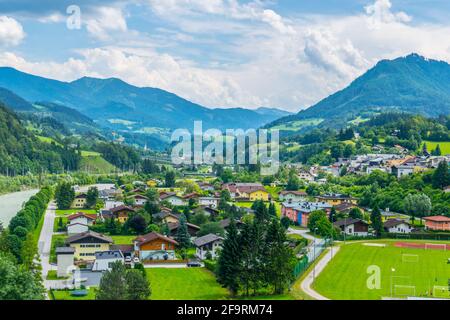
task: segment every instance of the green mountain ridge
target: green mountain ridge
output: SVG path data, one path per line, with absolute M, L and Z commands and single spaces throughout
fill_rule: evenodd
M 156 88 L 142 88 L 131 85 L 117 78 L 100 79 L 85 77 L 69 83 L 44 78 L 21 72 L 13 68 L 3 67 L 0 71 L 0 87 L 4 87 L 30 102 L 45 101 L 62 105 L 76 110 L 91 118 L 102 126 L 134 133 L 151 128 L 175 129 L 180 128 L 193 128 L 193 121 L 203 121 L 203 128 L 234 129 L 240 128 L 244 129 L 260 127 L 288 113 L 280 110 L 274 110 L 270 112 L 266 109 L 255 111 L 241 108 L 219 109 L 210 109 L 189 101 L 172 93 Z M 109 121 L 111 119 L 116 119 L 133 122 L 133 125 L 126 128 L 122 126 L 117 127 Z
M 445 62 L 428 59 L 416 54 L 391 60 L 381 60 L 377 65 L 355 80 L 346 88 L 324 99 L 315 105 L 296 114 L 279 119 L 265 127 L 284 126 L 293 122 L 314 119 L 321 119 L 320 127 L 330 127 L 334 128 L 345 127 L 349 122 L 360 117 L 367 118 L 374 114 L 390 111 L 396 111 L 412 113 L 432 117 L 450 114 L 450 65 Z

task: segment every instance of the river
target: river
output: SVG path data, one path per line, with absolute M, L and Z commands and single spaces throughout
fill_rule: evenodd
M 39 190 L 30 190 L 13 193 L 2 195 L 0 195 L 0 223 L 1 221 L 6 228 L 10 221 L 17 213 L 22 207 L 23 203 L 29 200 L 32 196 L 36 194 Z

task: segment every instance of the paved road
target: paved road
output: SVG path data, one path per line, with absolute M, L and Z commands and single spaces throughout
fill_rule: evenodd
M 325 245 L 325 240 L 320 238 L 314 237 L 313 235 L 309 234 L 310 230 L 306 229 L 294 229 L 290 228 L 288 231 L 289 234 L 296 234 L 301 236 L 311 241 L 310 242 L 309 246 L 305 249 L 307 250 L 307 255 L 310 262 L 315 261 L 320 254 L 321 254 L 321 250 L 318 250 Z
M 50 202 L 45 214 L 44 222 L 39 239 L 38 248 L 39 248 L 38 252 L 41 260 L 42 270 L 42 275 L 43 279 L 45 279 L 49 271 L 53 269 L 49 261 L 50 259 L 51 243 L 53 232 L 55 216 L 56 205 L 54 202 Z
M 301 289 L 307 294 L 313 298 L 317 300 L 330 300 L 317 292 L 312 288 L 312 284 L 313 284 L 316 278 L 325 268 L 338 252 L 340 249 L 340 247 L 336 246 L 332 247 L 330 251 L 326 253 L 324 257 L 320 260 L 309 274 L 304 279 L 301 284 Z

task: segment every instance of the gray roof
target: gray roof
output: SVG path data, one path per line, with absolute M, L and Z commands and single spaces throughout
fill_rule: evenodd
M 60 247 L 56 248 L 56 251 L 55 251 L 57 255 L 62 254 L 71 254 L 75 253 L 75 248 L 69 247 Z
M 98 260 L 123 259 L 123 255 L 121 251 L 119 250 L 115 250 L 117 251 L 112 251 L 96 252 L 95 254 L 96 260 Z
M 368 225 L 368 223 L 360 219 L 346 218 L 348 219 L 343 219 L 335 222 L 333 223 L 335 227 L 345 226 L 349 226 L 354 224 L 359 223 L 366 225 Z
M 224 240 L 225 239 L 221 237 L 214 234 L 208 234 L 208 235 L 195 239 L 193 242 L 195 246 L 200 247 L 213 242 L 220 240 Z
M 92 237 L 98 239 L 100 242 L 113 243 L 113 242 L 112 238 L 109 237 L 99 233 L 89 230 L 89 231 L 82 233 L 74 235 L 66 239 L 66 243 L 69 244 L 73 242 L 81 240 L 85 238 Z

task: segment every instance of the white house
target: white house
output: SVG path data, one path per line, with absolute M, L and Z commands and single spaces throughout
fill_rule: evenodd
M 410 224 L 403 220 L 395 219 L 388 219 L 384 224 L 384 230 L 389 233 L 393 233 L 408 234 L 412 232 L 414 228 Z
M 135 195 L 133 196 L 135 203 L 135 205 L 139 206 L 143 206 L 148 202 L 148 198 L 145 196 L 141 195 L 137 194 L 139 195 Z
M 72 270 L 76 269 L 75 268 L 74 263 L 74 259 L 75 249 L 71 247 L 59 247 L 54 251 L 56 252 L 57 260 L 57 275 L 59 278 L 63 278 L 68 277 L 72 274 Z
M 199 200 L 199 205 L 209 207 L 216 209 L 218 207 L 220 199 L 219 198 L 209 197 L 200 197 Z
M 88 214 L 80 212 L 72 215 L 68 217 L 68 220 L 70 224 L 81 224 L 89 226 L 92 226 L 95 222 L 97 218 L 97 215 L 95 214 Z
M 344 233 L 349 236 L 367 237 L 369 234 L 368 230 L 369 226 L 365 221 L 358 219 L 347 218 L 347 219 L 340 220 L 334 223 L 333 225 L 341 230 L 342 233 Z
M 105 201 L 104 209 L 109 210 L 113 209 L 114 208 L 119 207 L 124 205 L 124 202 L 120 201 L 110 200 L 106 200 L 108 201 Z
M 107 271 L 111 270 L 113 263 L 117 262 L 118 261 L 122 263 L 124 263 L 124 257 L 121 251 L 117 250 L 118 251 L 111 251 L 99 252 L 95 253 L 95 260 L 92 269 L 92 271 Z
M 279 200 L 282 202 L 286 202 L 290 203 L 297 202 L 301 202 L 306 201 L 308 196 L 307 195 L 305 192 L 299 191 L 283 191 L 279 193 Z
M 72 235 L 83 233 L 89 231 L 89 227 L 87 224 L 76 222 L 77 223 L 72 223 L 67 226 L 67 232 L 69 236 Z
M 221 237 L 214 234 L 208 234 L 208 235 L 195 239 L 193 243 L 196 247 L 196 256 L 202 260 L 205 260 L 207 257 L 207 253 L 210 252 L 211 256 L 214 260 L 218 255 L 218 250 L 222 248 L 222 246 L 224 238 Z
M 174 193 L 165 193 L 160 196 L 160 200 L 169 202 L 171 205 L 176 206 L 184 206 L 187 204 L 185 200 L 181 197 L 177 195 Z

